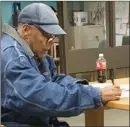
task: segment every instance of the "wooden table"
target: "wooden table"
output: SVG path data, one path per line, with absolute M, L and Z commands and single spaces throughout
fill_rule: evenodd
M 101 107 L 97 109 L 87 109 L 85 112 L 85 125 L 86 127 L 89 126 L 104 126 L 104 113 L 105 107 Z M 129 105 L 130 107 L 129 102 L 129 98 L 121 98 L 120 100 L 116 101 L 110 101 L 106 106 L 106 107 L 111 108 L 113 108 L 123 110 L 128 110 L 128 111 L 130 110 Z M 128 84 L 129 82 L 129 78 L 123 78 L 121 79 L 116 79 L 115 82 L 117 84 Z M 108 82 L 110 82 L 109 80 Z
M 130 106 L 129 108 L 130 104 L 129 106 L 129 100 L 130 98 L 121 98 L 120 100 L 116 101 L 112 101 L 107 104 L 107 107 L 112 108 L 114 108 L 124 110 L 130 110 Z

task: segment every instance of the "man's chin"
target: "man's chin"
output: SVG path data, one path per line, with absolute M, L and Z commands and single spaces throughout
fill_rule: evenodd
M 46 54 L 48 53 L 46 52 L 45 52 L 41 54 L 40 53 L 39 58 L 43 58 L 45 55 Z
M 45 56 L 46 53 L 47 55 L 47 51 L 42 52 L 44 51 L 37 53 L 37 57 L 41 59 L 42 58 Z

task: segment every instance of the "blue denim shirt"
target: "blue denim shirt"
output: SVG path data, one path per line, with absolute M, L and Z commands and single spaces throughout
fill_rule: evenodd
M 1 52 L 2 56 L 1 63 L 1 74 L 2 78 L 1 81 L 2 95 L 2 99 L 1 103 L 3 108 L 8 109 L 2 114 L 3 122 L 15 122 L 25 124 L 38 124 L 36 120 L 39 119 L 45 124 L 49 124 L 47 120 L 51 117 L 67 117 L 79 115 L 84 110 L 88 108 L 93 108 L 98 107 L 102 105 L 101 101 L 100 92 L 99 88 L 94 88 L 88 84 L 88 87 L 84 87 L 82 83 L 78 83 L 79 79 L 74 78 L 68 75 L 62 74 L 57 74 L 55 65 L 52 57 L 46 54 L 40 62 L 35 59 L 35 56 L 27 44 L 24 40 L 20 38 L 16 31 L 11 26 L 7 25 L 3 25 L 3 30 L 1 45 Z

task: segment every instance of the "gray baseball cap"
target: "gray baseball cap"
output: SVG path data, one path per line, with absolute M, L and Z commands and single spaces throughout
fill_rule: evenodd
M 24 8 L 23 9 L 20 13 L 18 17 L 18 23 L 29 24 L 35 24 L 39 25 L 40 28 L 44 31 L 50 34 L 59 35 L 66 34 L 66 32 L 59 26 L 59 22 L 57 17 L 55 13 L 48 5 L 41 3 L 33 3 L 29 5 Z

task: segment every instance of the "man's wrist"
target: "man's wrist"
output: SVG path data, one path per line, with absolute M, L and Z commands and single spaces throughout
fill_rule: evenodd
M 100 88 L 100 95 L 102 98 L 103 89 L 104 88 Z

